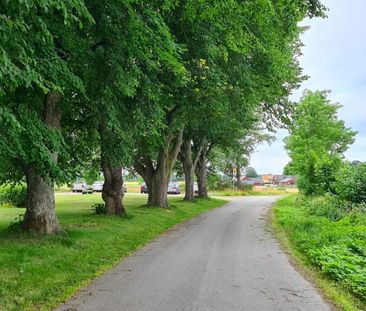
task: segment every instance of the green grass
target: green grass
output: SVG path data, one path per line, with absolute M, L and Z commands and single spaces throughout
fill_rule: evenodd
M 286 195 L 294 193 L 298 191 L 297 188 L 291 187 L 255 187 L 251 190 L 246 190 L 226 189 L 214 191 L 210 191 L 209 194 L 213 196 L 256 196 L 277 195 Z
M 143 207 L 146 202 L 146 196 L 132 195 L 126 195 L 125 200 L 129 217 L 125 218 L 112 217 L 92 214 L 91 205 L 101 201 L 100 194 L 86 195 L 65 195 L 57 194 L 57 213 L 62 224 L 67 232 L 67 236 L 60 236 L 40 237 L 4 230 L 19 214 L 23 213 L 24 209 L 6 208 L 0 208 L 0 310 L 50 310 L 64 300 L 70 297 L 79 289 L 88 284 L 90 280 L 114 266 L 123 258 L 175 224 L 182 222 L 210 209 L 223 205 L 225 201 L 216 199 L 204 200 L 199 200 L 194 203 L 183 202 L 181 198 L 170 198 L 171 209 L 155 209 Z
M 272 210 L 271 223 L 277 236 L 302 271 L 317 284 L 327 298 L 335 304 L 339 309 L 348 311 L 361 310 L 366 310 L 366 300 L 364 295 L 366 288 L 365 278 L 366 264 L 366 257 L 364 252 L 366 248 L 366 216 L 361 214 L 350 214 L 337 221 L 332 221 L 326 217 L 314 214 L 299 196 L 293 195 L 279 200 Z

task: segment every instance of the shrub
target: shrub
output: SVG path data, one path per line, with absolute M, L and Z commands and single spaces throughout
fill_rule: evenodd
M 100 214 L 107 214 L 107 209 L 105 204 L 103 203 L 96 203 L 92 205 L 92 209 L 95 213 L 99 215 Z
M 343 244 L 326 246 L 309 251 L 309 256 L 312 263 L 321 268 L 321 269 L 326 276 L 341 283 L 363 299 L 366 299 L 366 262 L 365 264 L 366 247 L 356 241 L 348 240 Z
M 25 207 L 26 197 L 26 191 L 27 193 L 26 187 L 24 184 L 20 184 L 14 185 L 7 184 L 0 187 L 0 205 L 11 205 L 15 207 Z
M 228 177 L 224 177 L 214 173 L 210 174 L 209 174 L 207 179 L 208 187 L 211 190 L 221 190 L 226 189 L 232 187 L 232 179 Z
M 341 168 L 336 177 L 336 180 L 334 185 L 335 191 L 342 199 L 355 203 L 366 202 L 366 162 L 358 165 L 354 165 L 346 164 Z
M 254 186 L 251 184 L 246 184 L 242 183 L 238 188 L 238 190 L 249 191 L 249 190 L 253 190 Z

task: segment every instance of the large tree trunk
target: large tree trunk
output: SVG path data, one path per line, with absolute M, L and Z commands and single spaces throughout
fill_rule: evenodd
M 236 166 L 236 185 L 237 189 L 240 189 L 242 185 L 241 182 L 241 167 L 238 163 Z
M 104 184 L 102 190 L 102 198 L 105 203 L 106 209 L 108 215 L 126 215 L 126 212 L 122 202 L 124 194 L 123 187 L 123 183 L 122 166 L 119 164 L 120 160 L 118 155 L 111 154 L 111 150 L 110 146 L 115 142 L 115 135 L 109 131 L 103 128 L 103 125 L 100 125 L 99 130 L 100 137 L 101 159 L 101 167 L 103 172 L 104 178 Z
M 62 229 L 57 218 L 55 211 L 55 205 L 54 186 L 52 180 L 45 180 L 31 165 L 27 165 L 26 172 L 27 191 L 26 210 L 22 226 L 25 231 L 33 232 L 43 234 L 52 234 L 62 232 Z M 49 93 L 46 97 L 44 107 L 44 122 L 51 128 L 55 128 L 60 129 L 60 122 L 61 116 L 58 104 L 61 98 L 60 94 L 56 93 Z M 56 153 L 52 155 L 54 161 L 57 162 L 57 155 Z
M 194 170 L 193 165 L 187 165 L 186 168 L 184 164 L 183 167 L 185 178 L 185 195 L 184 200 L 187 201 L 192 201 L 194 198 L 194 179 L 193 181 L 194 175 Z
M 199 148 L 196 150 L 195 155 L 192 151 L 192 144 L 191 139 L 185 139 L 182 145 L 180 155 L 180 159 L 182 164 L 185 177 L 185 195 L 184 200 L 188 201 L 192 201 L 194 198 L 194 175 L 196 166 L 203 148 L 204 142 L 201 143 Z
M 207 182 L 207 151 L 203 150 L 198 160 L 197 165 L 195 170 L 197 179 L 198 187 L 198 197 L 207 199 L 208 197 Z
M 104 178 L 104 183 L 102 191 L 102 197 L 105 203 L 108 215 L 126 215 L 126 212 L 122 202 L 124 194 L 123 188 L 123 184 L 122 167 L 118 167 L 116 168 L 109 164 L 103 162 L 102 167 Z
M 148 206 L 156 207 L 160 207 L 167 208 L 168 206 L 167 191 L 170 175 L 170 171 L 167 170 L 167 168 L 159 168 L 161 169 L 157 170 L 150 181 L 150 186 L 148 194 Z
M 179 151 L 182 144 L 183 130 L 182 130 L 177 133 L 172 133 L 168 134 L 164 145 L 160 149 L 157 161 L 155 168 L 151 156 L 145 155 L 139 159 L 135 159 L 135 164 L 134 166 L 136 170 L 143 178 L 148 188 L 148 206 L 155 207 L 168 208 L 167 189 L 171 173 Z

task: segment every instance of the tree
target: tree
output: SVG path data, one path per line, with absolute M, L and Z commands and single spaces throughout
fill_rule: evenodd
M 132 154 L 137 147 L 135 142 L 146 139 L 146 136 L 159 130 L 161 121 L 161 112 L 164 108 L 164 104 L 161 99 L 165 85 L 163 79 L 177 80 L 174 76 L 184 71 L 179 61 L 179 48 L 175 43 L 173 38 L 161 15 L 164 10 L 154 1 L 137 2 L 110 0 L 106 1 L 86 1 L 86 6 L 96 22 L 83 32 L 85 43 L 85 57 L 81 59 L 82 66 L 80 70 L 86 85 L 87 100 L 80 98 L 82 113 L 77 113 L 72 115 L 81 115 L 86 130 L 93 140 L 88 140 L 91 148 L 99 151 L 100 166 L 105 180 L 102 193 L 102 197 L 105 202 L 108 214 L 125 215 L 125 211 L 122 201 L 123 196 L 122 187 L 123 183 L 122 168 L 131 165 Z M 169 1 L 164 1 L 168 7 Z
M 223 143 L 223 146 L 232 135 L 233 141 L 238 138 L 234 132 L 250 128 L 254 110 L 266 117 L 267 126 L 276 117 L 285 119 L 288 106 L 287 95 L 302 80 L 301 73 L 296 57 L 299 53 L 299 45 L 298 36 L 303 29 L 296 24 L 308 15 L 320 15 L 321 8 L 317 5 L 311 9 L 308 2 L 300 1 L 294 5 L 284 3 L 261 1 L 255 3 L 234 1 L 224 5 L 219 1 L 212 1 L 204 7 L 199 3 L 188 2 L 189 20 L 175 18 L 171 28 L 178 30 L 173 32 L 187 47 L 188 59 L 197 59 L 188 66 L 192 77 L 189 84 L 191 92 L 187 92 L 187 98 L 198 107 L 203 106 L 201 110 L 194 107 L 189 115 L 189 121 L 185 128 L 185 139 L 193 141 L 192 146 L 200 146 L 200 142 L 205 142 L 196 165 L 196 173 L 200 197 L 207 197 L 206 178 L 207 158 L 214 145 Z M 182 158 L 187 159 L 190 151 Z M 192 66 L 198 63 L 202 66 Z M 184 21 L 185 25 L 178 25 Z M 220 114 L 227 119 L 220 118 Z
M 299 188 L 307 195 L 313 195 L 322 193 L 331 190 L 331 186 L 335 179 L 335 175 L 341 164 L 344 157 L 344 153 L 349 147 L 353 143 L 356 132 L 346 127 L 343 121 L 338 119 L 337 112 L 341 105 L 337 104 L 332 104 L 327 98 L 328 91 L 305 91 L 303 96 L 295 109 L 295 115 L 294 124 L 289 135 L 285 140 L 285 147 L 291 159 L 291 171 L 299 175 L 300 178 L 298 184 Z
M 24 230 L 40 233 L 56 233 L 62 231 L 56 215 L 53 185 L 54 181 L 67 178 L 57 162 L 67 154 L 60 130 L 61 104 L 65 95 L 75 90 L 82 91 L 82 83 L 69 66 L 69 53 L 75 52 L 75 32 L 85 23 L 92 21 L 82 1 L 63 2 L 28 0 L 26 1 L 5 1 L 0 7 L 1 43 L 0 97 L 1 107 L 0 111 L 1 131 L 0 154 L 3 162 L 0 167 L 4 173 L 1 178 L 3 182 L 17 182 L 25 179 L 27 183 L 26 211 L 22 225 Z
M 294 169 L 292 161 L 290 161 L 290 162 L 286 164 L 283 170 L 283 175 L 296 175 L 296 173 Z
M 247 168 L 246 166 L 245 173 L 246 177 L 249 177 L 254 178 L 258 177 L 258 175 L 255 169 L 255 168 L 248 166 Z

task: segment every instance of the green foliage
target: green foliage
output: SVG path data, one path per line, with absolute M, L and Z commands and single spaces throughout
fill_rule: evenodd
M 229 188 L 233 186 L 233 182 L 231 177 L 225 176 L 220 175 L 214 172 L 209 174 L 208 173 L 207 181 L 208 189 L 213 190 L 221 190 Z
M 353 165 L 345 163 L 337 174 L 334 186 L 336 194 L 343 199 L 351 202 L 356 203 L 366 202 L 366 163 L 361 163 L 357 165 Z
M 85 24 L 91 23 L 91 18 L 82 0 L 63 1 L 47 0 L 16 0 L 12 1 L 6 0 L 0 4 L 0 103 L 0 156 L 2 160 L 0 166 L 0 181 L 19 181 L 23 179 L 25 168 L 30 165 L 48 180 L 66 179 L 64 172 L 54 161 L 54 154 L 58 153 L 62 163 L 67 149 L 63 141 L 61 133 L 47 127 L 44 123 L 44 107 L 45 99 L 50 92 L 54 92 L 68 96 L 73 92 L 83 92 L 83 83 L 72 69 L 70 62 L 70 56 L 78 50 L 76 35 L 78 30 Z
M 107 208 L 105 204 L 103 203 L 96 203 L 92 205 L 92 209 L 95 213 L 96 214 L 107 214 Z
M 296 175 L 296 172 L 294 170 L 293 164 L 291 160 L 290 162 L 286 164 L 283 170 L 283 175 Z
M 258 177 L 258 175 L 255 169 L 256 168 L 251 167 L 247 167 L 245 170 L 245 174 L 247 177 L 251 177 L 253 178 Z
M 26 200 L 27 190 L 26 186 L 23 184 L 11 185 L 10 184 L 6 185 L 0 186 L 0 206 L 3 205 L 10 204 L 11 206 L 18 207 L 25 207 Z
M 0 97 L 22 86 L 27 87 L 35 86 L 46 92 L 57 90 L 61 91 L 70 78 L 76 81 L 60 54 L 66 50 L 61 51 L 60 43 L 62 39 L 58 37 L 58 31 L 74 25 L 81 27 L 84 21 L 89 22 L 91 19 L 82 0 L 63 1 L 51 0 L 4 0 L 0 6 L 0 26 L 1 30 L 0 37 L 1 46 L 0 51 Z
M 350 129 L 345 127 L 344 122 L 338 119 L 337 112 L 341 106 L 338 104 L 332 104 L 327 98 L 327 92 L 315 91 L 317 92 L 306 91 L 302 99 L 295 109 L 295 115 L 294 124 L 291 130 L 291 135 L 285 139 L 285 146 L 291 159 L 291 172 L 295 173 L 299 175 L 298 186 L 306 195 L 312 195 L 321 194 L 327 191 L 332 191 L 332 185 L 335 180 L 335 176 L 342 162 L 344 153 L 353 142 L 356 133 Z
M 297 197 L 289 197 L 279 201 L 274 209 L 275 221 L 286 233 L 292 245 L 308 259 L 309 263 L 319 268 L 322 274 L 328 278 L 340 283 L 345 288 L 366 303 L 366 209 L 364 205 L 350 205 L 342 206 L 342 201 L 328 197 L 295 199 Z

